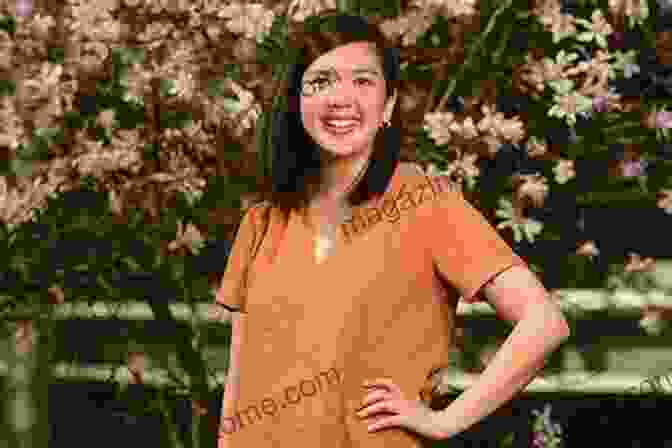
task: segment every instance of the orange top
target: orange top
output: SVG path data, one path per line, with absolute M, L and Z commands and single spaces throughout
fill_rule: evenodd
M 247 312 L 240 357 L 240 389 L 236 415 L 230 417 L 236 427 L 231 439 L 233 447 L 408 448 L 419 446 L 419 435 L 401 428 L 390 428 L 369 433 L 366 426 L 378 418 L 360 419 L 355 414 L 366 394 L 361 384 L 368 379 L 387 377 L 396 383 L 408 398 L 417 398 L 431 368 L 446 363 L 454 338 L 456 307 L 460 298 L 468 302 L 483 299 L 478 290 L 490 279 L 514 265 L 526 266 L 478 211 L 469 204 L 457 188 L 445 189 L 411 163 L 399 163 L 388 188 L 380 201 L 371 200 L 353 210 L 353 219 L 339 228 L 335 246 L 322 264 L 314 263 L 311 231 L 298 212 L 292 212 L 286 221 L 277 209 L 271 209 L 269 229 L 253 264 L 246 274 L 257 227 L 262 228 L 257 215 L 265 204 L 250 208 L 242 219 L 216 299 L 221 304 Z

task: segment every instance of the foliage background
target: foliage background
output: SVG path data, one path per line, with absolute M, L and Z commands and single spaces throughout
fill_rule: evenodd
M 633 287 L 644 292 L 656 286 L 649 274 L 666 243 L 658 240 L 649 245 L 657 255 L 639 254 L 590 223 L 595 210 L 636 206 L 660 217 L 672 213 L 670 155 L 672 38 L 667 28 L 672 13 L 670 4 L 631 0 L 587 1 L 458 0 L 378 1 L 266 1 L 252 4 L 218 0 L 71 0 L 61 3 L 0 0 L 0 169 L 0 316 L 9 323 L 2 330 L 16 338 L 16 366 L 25 362 L 41 374 L 35 388 L 49 381 L 51 314 L 56 304 L 82 299 L 147 300 L 157 321 L 165 322 L 179 354 L 177 365 L 189 373 L 190 385 L 175 386 L 189 391 L 194 408 L 193 446 L 210 431 L 197 426 L 211 397 L 208 363 L 202 352 L 207 340 L 196 323 L 178 324 L 167 305 L 171 300 L 192 304 L 212 301 L 240 215 L 254 200 L 268 170 L 268 119 L 271 109 L 283 105 L 273 88 L 284 74 L 286 32 L 322 9 L 334 8 L 365 15 L 400 47 L 404 85 L 399 102 L 404 118 L 404 158 L 418 161 L 430 174 L 445 174 L 462 183 L 466 195 L 537 272 L 548 289 Z M 129 345 L 126 359 L 119 360 L 142 381 L 143 353 Z M 643 309 L 641 325 L 659 329 L 662 311 Z M 22 349 L 21 340 L 33 336 L 39 341 Z M 32 431 L 15 426 L 17 439 Z

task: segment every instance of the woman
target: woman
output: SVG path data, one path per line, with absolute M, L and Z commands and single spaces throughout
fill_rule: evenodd
M 378 29 L 359 17 L 327 13 L 310 23 L 291 40 L 300 61 L 290 66 L 287 82 L 288 109 L 274 116 L 272 190 L 266 201 L 249 209 L 243 218 L 215 301 L 234 313 L 229 378 L 223 401 L 218 447 L 411 448 L 424 439 L 447 439 L 471 426 L 509 400 L 529 382 L 543 364 L 544 357 L 568 337 L 569 329 L 560 311 L 525 264 L 449 181 L 428 178 L 416 165 L 399 162 L 400 147 L 398 106 L 399 60 Z M 504 318 L 518 322 L 512 334 L 477 382 L 443 410 L 431 410 L 418 394 L 432 369 L 446 362 L 454 337 L 456 307 L 460 297 L 468 302 L 486 298 Z

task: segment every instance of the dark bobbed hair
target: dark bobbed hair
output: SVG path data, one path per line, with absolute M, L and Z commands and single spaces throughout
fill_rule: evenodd
M 373 43 L 382 66 L 386 83 L 386 100 L 395 92 L 399 92 L 399 81 L 400 63 L 398 50 L 392 46 L 378 28 L 359 16 L 344 14 L 335 10 L 329 10 L 306 20 L 302 29 L 288 34 L 288 47 L 294 56 L 289 62 L 286 79 L 279 86 L 278 94 L 286 96 L 286 107 L 276 108 L 271 115 L 271 157 L 270 178 L 265 181 L 268 186 L 261 199 L 266 200 L 286 214 L 292 209 L 297 210 L 307 205 L 322 181 L 321 159 L 322 155 L 319 146 L 306 131 L 301 121 L 300 102 L 301 83 L 304 72 L 319 56 L 335 48 L 355 42 L 367 41 Z M 389 128 L 380 128 L 374 139 L 370 163 L 362 179 L 347 198 L 350 205 L 358 205 L 373 197 L 384 193 L 399 162 L 401 145 L 399 105 L 399 98 L 391 115 Z

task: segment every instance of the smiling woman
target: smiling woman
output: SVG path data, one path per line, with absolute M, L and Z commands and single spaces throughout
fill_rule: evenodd
M 378 59 L 369 42 L 355 42 L 334 49 L 319 57 L 304 74 L 302 84 L 301 113 L 302 123 L 307 132 L 329 156 L 341 156 L 342 166 L 356 156 L 362 160 L 367 160 L 373 140 L 381 125 L 381 118 L 388 120 L 396 101 L 396 93 L 386 100 L 385 91 L 385 79 L 378 66 Z M 358 97 L 361 107 L 356 110 L 353 106 L 353 96 Z M 333 139 L 334 135 L 338 137 L 348 134 L 348 138 L 339 138 Z
M 399 73 L 398 51 L 389 44 L 377 28 L 354 16 L 347 16 L 332 12 L 327 12 L 306 21 L 304 28 L 288 36 L 288 46 L 297 52 L 297 60 L 289 66 L 286 82 L 281 85 L 278 94 L 288 99 L 287 110 L 275 110 L 273 118 L 272 168 L 271 191 L 264 197 L 279 206 L 283 211 L 308 205 L 318 191 L 339 184 L 333 193 L 343 195 L 343 191 L 354 179 L 366 161 L 370 164 L 359 184 L 353 186 L 353 196 L 347 199 L 354 206 L 374 195 L 383 193 L 398 161 L 400 144 L 399 131 L 400 118 L 396 102 Z M 355 123 L 332 123 L 336 119 Z
M 400 163 L 399 112 L 396 99 L 400 59 L 380 31 L 361 17 L 328 13 L 306 21 L 305 28 L 288 37 L 298 56 L 289 67 L 286 83 L 278 93 L 288 98 L 288 109 L 273 111 L 271 185 L 262 202 L 245 211 L 215 301 L 234 312 L 230 373 L 222 408 L 224 420 L 230 423 L 236 413 L 283 393 L 283 387 L 331 367 L 343 373 L 339 384 L 244 428 L 221 428 L 218 448 L 289 446 L 332 448 L 411 448 L 420 446 L 421 438 L 444 439 L 466 428 L 511 397 L 534 371 L 539 355 L 558 343 L 562 326 L 526 266 L 482 216 L 464 198 L 460 190 L 447 185 L 429 199 L 413 193 L 427 191 L 435 181 L 450 182 L 444 178 L 429 179 L 417 165 Z M 509 316 L 524 316 L 525 326 L 495 362 L 497 370 L 484 373 L 484 382 L 440 413 L 419 399 L 429 373 L 448 359 L 454 343 L 457 302 L 483 300 L 483 293 Z M 357 237 L 348 239 L 348 227 L 339 225 L 355 215 L 371 224 Z M 398 203 L 400 213 L 393 220 L 384 220 L 377 211 Z

